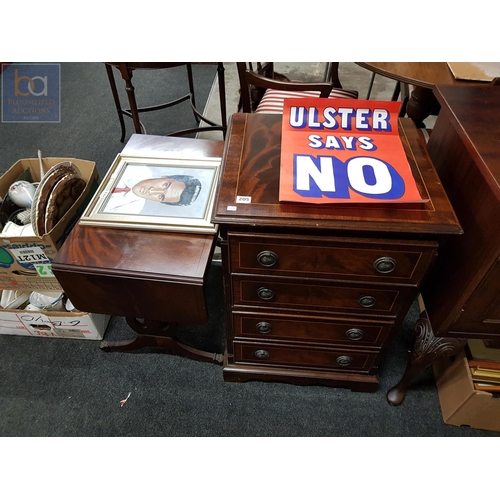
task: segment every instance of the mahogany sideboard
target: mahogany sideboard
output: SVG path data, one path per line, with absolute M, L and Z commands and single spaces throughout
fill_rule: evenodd
M 433 269 L 422 290 L 422 296 L 425 309 L 417 326 L 417 338 L 406 372 L 401 380 L 388 394 L 389 403 L 396 405 L 402 403 L 405 393 L 414 377 L 442 356 L 454 355 L 470 337 L 484 339 L 492 346 L 500 347 L 500 107 L 500 87 L 484 85 L 463 86 L 438 86 L 433 92 L 442 107 L 428 142 L 428 151 L 464 231 L 463 235 L 444 245 L 440 251 L 438 263 Z
M 352 390 L 375 391 L 379 387 L 378 366 L 385 347 L 400 325 L 415 298 L 434 259 L 441 240 L 461 233 L 461 228 L 429 158 L 423 141 L 411 119 L 400 119 L 400 136 L 420 193 L 431 201 L 425 203 L 398 205 L 320 205 L 297 203 L 280 203 L 278 199 L 282 116 L 276 115 L 238 113 L 231 116 L 212 222 L 219 224 L 223 265 L 227 324 L 227 343 L 223 368 L 224 380 L 236 382 L 259 380 L 346 387 Z

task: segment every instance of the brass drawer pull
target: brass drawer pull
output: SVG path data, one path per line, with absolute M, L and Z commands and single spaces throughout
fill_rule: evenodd
M 376 302 L 376 300 L 373 296 L 369 295 L 363 295 L 358 298 L 358 302 L 361 306 L 365 308 L 369 308 L 374 306 Z
M 355 341 L 361 340 L 363 337 L 363 331 L 359 329 L 356 328 L 352 328 L 346 331 L 346 335 L 350 340 Z
M 273 299 L 274 295 L 274 291 L 268 288 L 264 287 L 260 287 L 257 291 L 257 293 L 258 297 L 262 300 L 269 300 Z
M 336 360 L 337 364 L 341 366 L 347 366 L 351 364 L 352 360 L 349 356 L 339 356 Z
M 268 322 L 264 322 L 264 321 L 256 324 L 256 331 L 261 334 L 268 334 L 272 332 L 272 325 Z
M 278 261 L 278 255 L 275 253 L 271 251 L 266 250 L 261 252 L 257 255 L 257 262 L 264 267 L 272 267 L 276 265 Z
M 377 259 L 376 259 L 373 265 L 376 270 L 380 273 L 384 274 L 391 273 L 396 267 L 396 261 L 393 259 L 389 257 L 382 257 Z
M 270 356 L 269 352 L 265 350 L 256 350 L 254 354 L 256 358 L 261 359 L 268 359 Z

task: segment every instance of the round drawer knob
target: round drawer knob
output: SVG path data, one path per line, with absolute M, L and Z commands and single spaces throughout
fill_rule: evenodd
M 260 299 L 265 300 L 271 300 L 274 296 L 274 291 L 270 289 L 265 287 L 262 287 L 257 290 L 257 294 Z
M 376 302 L 376 300 L 373 296 L 369 295 L 363 295 L 358 298 L 358 302 L 362 307 L 369 308 L 374 306 Z
M 275 266 L 278 260 L 278 255 L 271 251 L 266 251 L 268 250 L 260 252 L 257 256 L 257 262 L 264 267 L 270 267 Z
M 272 325 L 268 322 L 260 322 L 256 324 L 256 331 L 261 334 L 267 334 L 271 333 L 272 329 Z
M 346 335 L 350 340 L 355 341 L 361 340 L 363 336 L 363 331 L 359 329 L 355 328 L 353 328 L 346 331 Z
M 261 359 L 268 359 L 270 355 L 268 351 L 264 350 L 256 350 L 254 354 L 256 358 Z
M 395 269 L 396 265 L 396 261 L 393 259 L 389 257 L 383 257 L 376 259 L 374 263 L 374 268 L 380 273 L 386 274 L 391 272 Z
M 339 356 L 336 361 L 338 365 L 343 366 L 347 366 L 351 364 L 352 360 L 349 356 Z

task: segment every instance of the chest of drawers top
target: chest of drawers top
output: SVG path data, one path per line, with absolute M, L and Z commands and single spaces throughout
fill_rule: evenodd
M 444 190 L 428 156 L 424 143 L 411 120 L 401 118 L 399 129 L 401 140 L 420 193 L 429 202 L 406 204 L 332 204 L 324 205 L 282 202 L 278 199 L 279 185 L 282 115 L 237 113 L 232 116 L 223 157 L 223 166 L 211 222 L 228 226 L 241 225 L 293 232 L 294 229 L 323 232 L 338 231 L 375 233 L 380 232 L 399 235 L 426 234 L 461 234 L 461 229 Z

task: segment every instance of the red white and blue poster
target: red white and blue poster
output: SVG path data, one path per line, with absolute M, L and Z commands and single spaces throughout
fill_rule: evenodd
M 279 200 L 317 204 L 336 203 L 406 203 L 429 201 L 420 196 L 398 133 L 398 114 L 401 103 L 393 101 L 338 99 L 305 98 L 301 99 L 285 99 L 282 132 Z

